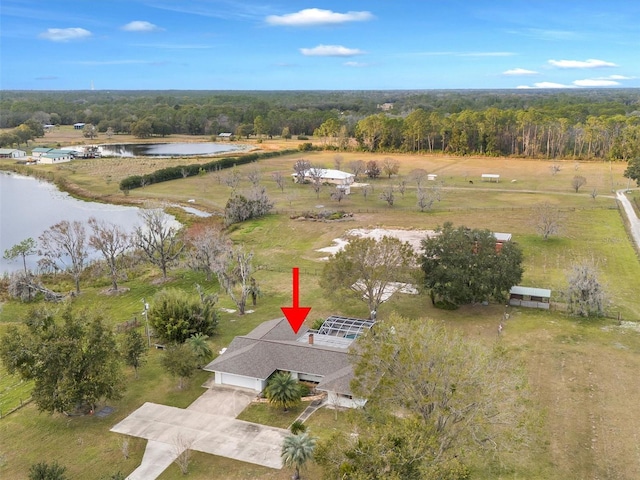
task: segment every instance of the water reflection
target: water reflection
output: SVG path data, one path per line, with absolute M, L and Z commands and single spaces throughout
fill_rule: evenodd
M 247 149 L 246 145 L 232 144 L 227 144 L 211 142 L 204 142 L 202 143 L 163 143 L 141 144 L 107 144 L 99 146 L 100 150 L 102 156 L 116 156 L 123 157 L 146 156 L 156 156 L 161 157 L 184 156 L 212 155 L 237 151 L 242 151 Z
M 30 177 L 0 172 L 0 257 L 10 248 L 25 239 L 30 237 L 37 241 L 39 236 L 53 225 L 63 220 L 87 222 L 90 217 L 118 224 L 127 232 L 132 232 L 141 222 L 138 214 L 139 208 L 88 202 L 76 199 L 64 192 L 59 191 L 54 185 Z M 15 271 L 22 268 L 22 262 L 17 260 L 9 262 L 3 258 L 0 258 L 0 273 Z M 28 267 L 35 270 L 37 261 L 42 257 L 35 255 L 27 258 Z

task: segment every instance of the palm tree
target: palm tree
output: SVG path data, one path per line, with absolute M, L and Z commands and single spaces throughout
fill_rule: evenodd
M 295 435 L 306 432 L 307 431 L 307 427 L 302 421 L 298 420 L 296 420 L 290 425 L 289 429 L 292 434 Z
M 207 362 L 209 358 L 213 355 L 211 348 L 207 342 L 209 336 L 199 333 L 197 333 L 190 336 L 187 340 L 187 342 L 195 354 L 197 358 L 198 362 L 198 367 L 200 367 Z
M 295 435 L 290 435 L 284 439 L 282 447 L 281 455 L 284 465 L 288 467 L 295 467 L 295 471 L 294 480 L 300 480 L 300 468 L 302 468 L 306 462 L 312 459 L 314 450 L 315 449 L 316 439 L 312 437 L 311 438 L 307 432 Z
M 298 381 L 291 376 L 289 372 L 277 372 L 270 380 L 265 390 L 265 397 L 274 405 L 283 407 L 284 411 L 300 402 L 302 394 Z

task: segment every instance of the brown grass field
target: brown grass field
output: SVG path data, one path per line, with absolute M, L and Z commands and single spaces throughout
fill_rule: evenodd
M 379 312 L 381 319 L 395 311 L 408 318 L 435 318 L 463 331 L 470 338 L 484 343 L 500 342 L 525 363 L 534 399 L 531 414 L 541 426 L 530 444 L 524 447 L 514 468 L 499 473 L 480 464 L 475 466 L 473 479 L 640 479 L 640 378 L 640 265 L 611 192 L 627 187 L 623 164 L 598 162 L 461 157 L 398 154 L 340 153 L 344 167 L 352 160 L 395 158 L 401 163 L 399 178 L 372 180 L 373 191 L 366 199 L 357 187 L 340 203 L 330 198 L 330 187 L 324 187 L 318 198 L 309 185 L 288 183 L 282 193 L 270 176 L 277 171 L 289 176 L 296 159 L 305 158 L 318 165 L 333 169 L 337 152 L 298 153 L 237 168 L 242 175 L 257 167 L 278 214 L 232 228 L 232 238 L 255 250 L 257 264 L 267 267 L 256 275 L 265 294 L 255 314 L 238 322 L 232 316 L 224 316 L 221 336 L 214 339 L 214 350 L 226 345 L 234 335 L 260 322 L 280 315 L 278 307 L 290 301 L 290 267 L 301 267 L 301 303 L 313 306 L 310 322 L 339 310 L 346 315 L 365 316 L 365 304 L 337 305 L 316 284 L 323 254 L 316 252 L 352 228 L 432 229 L 445 222 L 511 233 L 522 246 L 526 257 L 523 285 L 553 288 L 555 302 L 566 285 L 566 272 L 573 263 L 587 259 L 595 261 L 610 298 L 607 318 L 592 320 L 570 318 L 557 309 L 547 312 L 514 307 L 500 338 L 496 329 L 505 307 L 501 305 L 463 307 L 455 311 L 436 310 L 423 296 L 402 295 L 393 297 Z M 123 195 L 118 189 L 119 179 L 172 164 L 203 162 L 210 159 L 109 159 L 105 158 L 30 168 L 66 180 L 72 191 L 90 198 L 136 204 L 180 204 L 220 213 L 232 191 L 224 183 L 224 172 L 148 186 Z M 142 445 L 136 444 L 132 460 L 118 461 L 117 441 L 107 429 L 127 412 L 123 411 L 90 434 L 93 441 L 108 444 L 109 454 L 87 452 L 89 435 L 81 445 L 83 420 L 63 420 L 36 413 L 31 405 L 0 421 L 0 478 L 25 478 L 18 473 L 34 459 L 25 445 L 39 443 L 40 428 L 46 429 L 46 442 L 56 442 L 56 428 L 72 428 L 77 439 L 72 449 L 83 451 L 71 470 L 72 478 L 100 478 L 94 470 L 115 464 L 129 469 L 142 454 Z M 273 471 L 203 454 L 195 454 L 189 479 L 288 479 L 291 471 Z M 415 186 L 409 179 L 404 196 L 398 193 L 391 208 L 378 195 L 387 186 L 396 185 L 415 168 L 424 168 L 443 182 L 443 198 L 431 211 L 421 213 L 416 206 Z M 543 200 L 557 205 L 566 216 L 562 234 L 545 242 L 537 235 L 530 208 Z M 294 218 L 303 211 L 342 210 L 355 213 L 347 222 L 303 222 Z M 313 432 L 323 437 L 343 424 L 329 412 L 320 412 L 309 421 Z M 144 389 L 150 387 L 153 398 L 161 398 L 158 386 L 135 387 L 135 400 L 122 401 L 122 409 L 135 408 L 130 402 L 147 400 Z M 298 141 L 248 141 L 258 149 L 293 148 Z M 582 174 L 588 182 L 577 194 L 570 188 L 573 176 Z M 195 387 L 186 396 L 163 401 L 186 404 L 198 394 Z M 49 138 L 44 141 L 74 142 L 73 131 Z M 500 173 L 500 183 L 481 182 L 481 173 Z M 171 466 L 160 479 L 183 478 L 177 467 Z M 323 478 L 316 465 L 307 469 L 305 478 Z M 7 313 L 20 310 L 6 303 L 0 322 L 10 322 Z M 68 465 L 74 461 L 58 447 L 54 447 Z M 238 190 L 247 191 L 251 185 L 245 177 Z M 552 164 L 560 164 L 561 172 L 551 175 Z M 125 310 L 117 314 L 122 322 L 132 310 Z M 187 224 L 200 221 L 184 215 Z M 228 300 L 221 296 L 221 306 L 230 306 Z M 137 141 L 118 137 L 117 142 Z M 622 325 L 615 319 L 621 313 Z

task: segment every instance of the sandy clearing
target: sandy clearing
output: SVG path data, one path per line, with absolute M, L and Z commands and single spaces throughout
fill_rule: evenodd
M 394 237 L 410 244 L 417 254 L 421 249 L 421 241 L 427 237 L 435 234 L 435 230 L 414 230 L 392 229 L 374 228 L 376 229 L 353 229 L 345 232 L 344 237 L 333 239 L 333 245 L 316 250 L 323 253 L 335 254 L 343 249 L 348 242 L 348 237 L 352 236 L 366 238 L 372 238 L 379 240 L 386 236 Z M 321 260 L 327 260 L 326 256 Z

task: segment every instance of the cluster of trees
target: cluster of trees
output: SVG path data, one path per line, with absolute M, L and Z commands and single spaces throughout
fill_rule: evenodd
M 29 121 L 40 128 L 44 123 L 67 124 L 82 122 L 95 126 L 97 131 L 111 134 L 130 133 L 140 137 L 159 136 L 181 133 L 198 135 L 231 132 L 240 137 L 252 135 L 267 136 L 318 135 L 334 148 L 346 148 L 354 138 L 360 147 L 369 150 L 441 151 L 454 154 L 509 155 L 552 158 L 566 156 L 628 160 L 637 154 L 640 118 L 638 114 L 640 102 L 636 91 L 531 92 L 426 92 L 422 91 L 368 92 L 174 92 L 170 95 L 156 92 L 80 92 L 3 92 L 0 102 L 0 127 L 17 127 Z M 379 105 L 386 103 L 394 106 L 389 112 L 379 113 Z
M 421 283 L 435 305 L 445 308 L 455 308 L 464 304 L 487 301 L 504 301 L 511 287 L 520 281 L 523 271 L 522 265 L 523 257 L 521 248 L 514 242 L 506 242 L 499 245 L 491 231 L 461 227 L 455 228 L 447 222 L 436 234 L 422 240 L 422 252 L 419 256 L 409 244 L 394 237 L 386 236 L 379 240 L 371 238 L 350 238 L 348 244 L 340 251 L 331 257 L 323 269 L 320 284 L 335 298 L 341 300 L 346 297 L 359 298 L 367 302 L 369 309 L 373 316 L 396 282 L 415 284 Z M 415 268 L 419 262 L 422 269 Z
M 315 453 L 315 460 L 325 468 L 325 476 L 330 478 L 357 479 L 388 479 L 433 478 L 459 480 L 470 478 L 469 466 L 479 458 L 496 473 L 515 458 L 532 438 L 535 413 L 529 409 L 526 376 L 517 361 L 497 344 L 492 348 L 473 343 L 457 333 L 434 321 L 412 320 L 391 316 L 359 340 L 357 353 L 354 357 L 355 369 L 352 391 L 359 397 L 368 399 L 366 409 L 355 412 L 348 420 L 349 428 L 318 444 Z
M 161 271 L 163 278 L 167 278 L 169 269 L 183 259 L 190 268 L 206 272 L 208 279 L 215 275 L 221 287 L 237 305 L 240 314 L 244 314 L 248 299 L 252 299 L 254 306 L 260 293 L 259 286 L 254 277 L 253 253 L 231 243 L 222 229 L 216 226 L 206 226 L 186 236 L 175 226 L 174 220 L 159 208 L 140 211 L 142 223 L 134 232 L 126 232 L 118 225 L 91 218 L 88 223 L 92 233 L 87 234 L 85 225 L 78 221 L 63 221 L 51 227 L 40 236 L 39 244 L 31 238 L 26 239 L 4 252 L 4 257 L 8 259 L 22 259 L 24 271 L 14 272 L 10 277 L 9 292 L 13 297 L 28 301 L 42 292 L 47 300 L 61 300 L 63 296 L 44 287 L 41 282 L 42 277 L 27 269 L 26 257 L 40 253 L 43 257 L 39 262 L 42 271 L 54 266 L 56 270 L 69 272 L 74 281 L 76 293 L 80 293 L 81 278 L 86 270 L 90 248 L 100 253 L 115 292 L 118 288 L 118 282 L 126 269 L 142 257 Z M 176 325 L 164 328 L 181 332 L 182 340 L 194 332 Z M 206 309 L 200 310 L 192 310 L 194 317 L 208 319 L 211 312 Z M 207 305 L 213 301 L 200 293 L 200 302 Z M 208 329 L 196 328 L 202 333 L 209 334 Z M 170 335 L 169 340 L 179 340 Z M 190 310 L 185 305 L 179 308 Z
M 640 115 L 589 116 L 582 121 L 565 117 L 558 111 L 530 108 L 523 110 L 490 108 L 482 111 L 465 110 L 455 113 L 428 112 L 418 108 L 402 118 L 381 113 L 368 116 L 357 122 L 353 134 L 360 148 L 372 151 L 437 151 L 460 155 L 516 156 L 553 158 L 562 157 L 610 159 L 625 161 L 640 154 Z M 340 142 L 342 137 L 336 136 L 336 141 Z M 319 133 L 325 131 L 320 127 Z
M 9 131 L 0 133 L 0 148 L 5 147 L 11 148 L 12 147 L 20 147 L 23 143 L 26 147 L 29 141 L 39 137 L 44 136 L 44 128 L 42 123 L 39 123 L 35 118 L 30 118 L 30 119 Z

